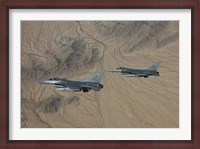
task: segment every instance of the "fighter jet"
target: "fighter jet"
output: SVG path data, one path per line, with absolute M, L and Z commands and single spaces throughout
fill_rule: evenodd
M 77 92 L 81 91 L 85 92 L 89 92 L 90 90 L 99 91 L 104 87 L 102 86 L 104 85 L 100 84 L 100 80 L 102 79 L 103 75 L 103 71 L 100 71 L 98 72 L 92 76 L 89 80 L 75 81 L 64 79 L 53 77 L 55 78 L 50 78 L 50 79 L 39 82 L 39 83 L 44 84 L 51 84 L 55 85 L 55 90 L 60 91 L 72 91 Z
M 159 60 L 153 64 L 148 68 L 144 69 L 132 69 L 123 67 L 119 67 L 114 69 L 106 70 L 109 72 L 118 72 L 122 73 L 125 77 L 141 77 L 148 78 L 150 76 L 159 76 L 159 72 L 157 70 L 158 66 L 159 68 L 160 62 Z

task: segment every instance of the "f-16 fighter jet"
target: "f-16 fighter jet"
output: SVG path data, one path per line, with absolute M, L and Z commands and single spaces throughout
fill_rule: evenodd
M 148 68 L 144 69 L 132 69 L 123 67 L 119 67 L 114 69 L 107 70 L 107 71 L 112 72 L 118 72 L 122 73 L 125 77 L 142 77 L 146 78 L 150 76 L 159 76 L 159 72 L 157 70 L 158 66 L 159 68 L 160 62 L 159 60 L 153 64 Z
M 102 86 L 104 85 L 100 84 L 100 80 L 102 79 L 104 71 L 100 71 L 95 74 L 88 80 L 76 81 L 69 80 L 58 78 L 51 78 L 47 80 L 42 81 L 39 83 L 44 84 L 51 84 L 55 85 L 55 90 L 60 91 L 72 91 L 77 92 L 81 91 L 85 92 L 89 92 L 90 90 L 99 91 L 104 87 Z

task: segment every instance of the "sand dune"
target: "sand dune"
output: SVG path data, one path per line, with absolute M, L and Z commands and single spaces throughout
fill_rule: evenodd
M 21 127 L 26 128 L 54 127 L 97 128 L 172 128 L 179 127 L 179 25 L 177 21 L 73 21 L 23 21 L 21 24 L 21 86 Z M 72 80 L 82 80 L 87 79 L 94 73 L 99 70 L 106 70 L 110 68 L 120 67 L 139 68 L 147 68 L 158 59 L 162 62 L 158 69 L 160 73 L 160 77 L 138 78 L 126 78 L 120 74 L 106 72 L 101 82 L 105 87 L 99 92 L 95 92 L 91 91 L 87 93 L 79 92 L 63 92 L 55 91 L 54 86 L 42 85 L 37 82 L 52 77 L 66 78 Z

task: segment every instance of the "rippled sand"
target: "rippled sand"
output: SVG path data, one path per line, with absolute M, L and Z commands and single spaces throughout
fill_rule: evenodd
M 54 22 L 48 21 L 44 22 L 34 21 L 23 21 L 21 24 L 21 84 L 22 88 L 21 93 L 21 127 L 26 128 L 39 127 L 52 127 L 99 128 L 147 128 L 151 127 L 156 128 L 170 128 L 179 127 L 179 24 L 175 21 L 82 21 L 78 22 L 64 21 Z M 132 77 L 127 78 L 117 73 L 105 73 L 101 82 L 105 87 L 99 92 L 95 92 L 91 91 L 87 93 L 79 92 L 63 92 L 55 91 L 54 86 L 42 85 L 37 82 L 52 77 L 57 77 L 66 78 L 72 80 L 83 80 L 87 79 L 94 73 L 99 70 L 106 70 L 110 68 L 122 67 L 135 68 L 147 68 L 157 60 L 161 60 L 161 64 L 157 71 L 161 72 L 159 77 L 140 78 Z

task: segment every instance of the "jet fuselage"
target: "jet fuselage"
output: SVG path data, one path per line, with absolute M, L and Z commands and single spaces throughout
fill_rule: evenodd
M 55 85 L 56 90 L 63 91 L 79 91 L 88 92 L 88 91 L 93 89 L 95 91 L 100 91 L 103 87 L 103 85 L 99 83 L 86 81 L 74 81 L 62 79 L 56 78 L 58 79 L 51 79 L 40 82 L 40 83 L 45 84 L 50 84 Z
M 111 69 L 107 71 L 112 72 L 118 72 L 122 73 L 125 77 L 142 77 L 147 78 L 149 76 L 159 76 L 159 72 L 155 70 L 147 69 L 133 69 L 122 67 L 118 67 L 120 68 Z
M 144 74 L 144 78 L 146 76 L 159 76 L 159 72 L 155 71 L 155 70 L 141 69 L 131 69 L 125 68 L 121 70 L 121 73 L 125 75 L 128 74 L 132 74 L 139 75 L 139 78 L 141 76 L 142 78 Z

